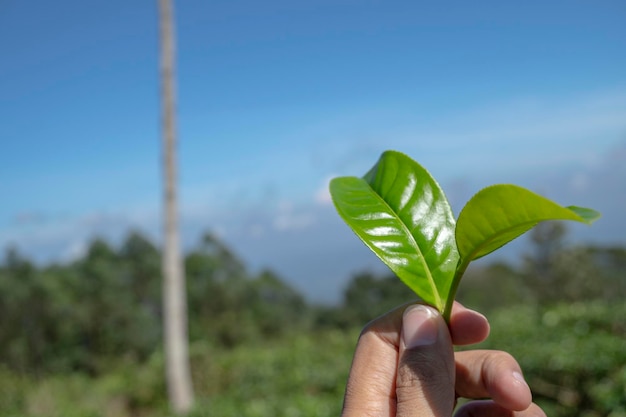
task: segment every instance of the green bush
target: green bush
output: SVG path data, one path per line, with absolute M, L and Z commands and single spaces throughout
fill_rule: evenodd
M 490 339 L 477 347 L 510 351 L 519 360 L 537 401 L 550 416 L 621 417 L 626 416 L 626 370 L 625 305 L 599 302 L 564 304 L 545 309 L 523 306 L 501 309 L 489 315 L 492 326 Z M 314 332 L 291 333 L 277 338 L 242 344 L 229 348 L 207 340 L 194 342 L 191 346 L 192 371 L 197 399 L 196 407 L 190 417 L 338 416 L 340 412 L 345 385 L 360 327 L 347 331 L 332 329 Z M 21 375 L 5 368 L 0 370 L 0 416 L 45 417 L 68 416 L 72 417 L 145 416 L 159 417 L 168 415 L 163 378 L 163 357 L 158 351 L 145 362 L 121 361 L 108 364 L 108 372 L 96 377 L 78 373 L 53 375 L 40 378 Z
M 216 348 L 206 344 L 195 344 L 192 348 L 192 366 L 196 392 L 202 399 L 192 416 L 218 416 L 222 417 L 237 416 L 249 417 L 266 416 L 335 416 L 340 413 L 343 394 L 351 360 L 358 335 L 356 331 L 346 333 L 335 330 L 318 333 L 294 335 L 276 341 L 236 347 L 230 350 Z

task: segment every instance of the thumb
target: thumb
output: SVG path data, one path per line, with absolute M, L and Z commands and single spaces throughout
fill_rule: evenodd
M 433 308 L 422 305 L 412 305 L 404 311 L 396 385 L 397 411 L 396 417 L 451 417 L 455 404 L 455 366 L 453 349 L 447 325 L 440 314 Z

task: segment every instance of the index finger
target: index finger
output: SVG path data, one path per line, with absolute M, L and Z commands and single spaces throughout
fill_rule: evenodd
M 490 331 L 490 327 L 488 321 L 485 316 L 473 310 L 468 309 L 455 300 L 453 307 L 449 327 L 452 340 L 455 345 L 465 345 L 479 343 L 486 339 Z

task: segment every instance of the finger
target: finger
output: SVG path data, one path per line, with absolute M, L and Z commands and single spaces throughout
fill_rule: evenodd
M 395 381 L 397 368 L 399 340 L 403 308 L 399 308 L 369 323 L 362 332 L 358 341 L 345 393 L 342 417 L 381 416 L 395 416 Z
M 464 405 L 455 413 L 455 417 L 546 417 L 546 415 L 540 407 L 533 403 L 527 409 L 520 411 L 513 411 L 505 408 L 493 402 L 493 401 L 486 400 L 484 401 L 473 401 Z
M 432 417 L 451 416 L 454 408 L 455 398 L 454 384 L 455 380 L 455 370 L 453 348 L 447 325 L 437 310 L 423 305 L 410 306 L 404 313 L 396 384 L 397 412 L 397 417 Z
M 455 353 L 456 365 L 456 390 L 458 396 L 466 398 L 491 398 L 499 405 L 505 408 L 518 411 L 527 409 L 532 401 L 532 395 L 530 389 L 524 379 L 519 364 L 511 355 L 505 352 L 482 350 Z
M 490 328 L 487 319 L 481 314 L 475 311 L 466 308 L 461 303 L 454 301 L 450 322 L 450 332 L 454 345 L 467 345 L 481 342 L 486 339 L 489 334 Z
M 395 385 L 403 312 L 411 304 L 406 304 L 395 309 L 371 322 L 365 327 L 360 336 L 355 353 L 347 385 L 342 416 L 378 415 L 382 416 L 395 415 Z M 473 343 L 483 340 L 489 332 L 489 326 L 485 317 L 466 308 L 455 302 L 452 310 L 450 327 L 453 341 L 459 344 Z M 377 414 L 371 414 L 371 410 L 377 410 Z M 478 335 L 471 335 L 474 331 Z

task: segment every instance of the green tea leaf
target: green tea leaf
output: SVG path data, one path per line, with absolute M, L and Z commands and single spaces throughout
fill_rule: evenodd
M 487 187 L 480 191 L 468 201 L 459 216 L 456 229 L 456 242 L 462 262 L 466 264 L 473 260 L 484 256 L 516 238 L 533 227 L 539 222 L 549 220 L 571 220 L 589 224 L 601 217 L 599 213 L 591 209 L 576 207 L 563 207 L 552 201 L 519 186 L 504 184 Z
M 340 215 L 358 236 L 401 280 L 426 302 L 441 310 L 448 297 L 458 259 L 454 235 L 455 221 L 447 200 L 439 185 L 425 169 L 405 155 L 394 151 L 386 151 L 377 163 L 363 178 L 343 177 L 333 179 L 330 184 L 330 191 L 336 208 Z

